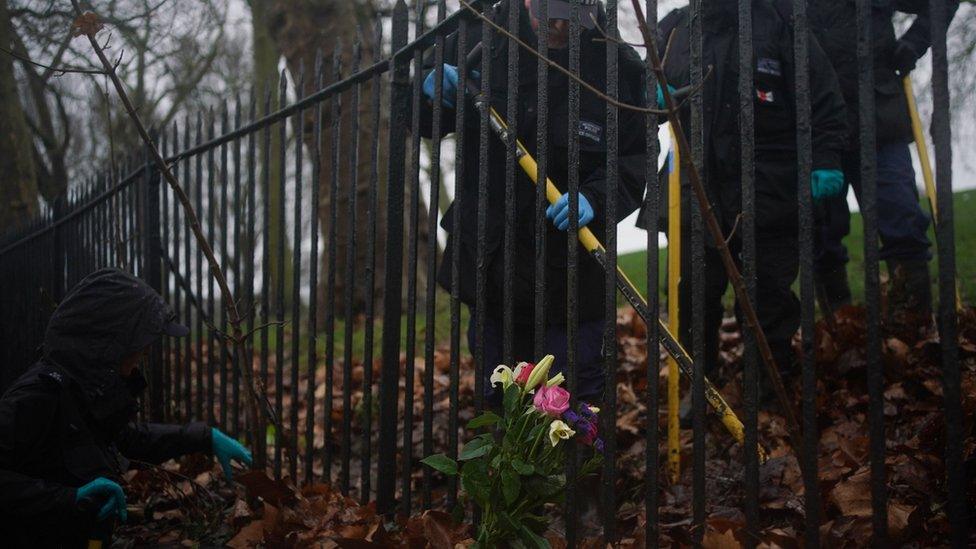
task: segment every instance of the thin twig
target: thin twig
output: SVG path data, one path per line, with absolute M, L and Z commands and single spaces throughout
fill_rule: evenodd
M 666 43 L 665 50 L 660 62 L 660 68 L 666 66 L 676 32 L 677 31 L 673 29 L 669 34 L 668 39 Z
M 660 115 L 668 113 L 663 110 L 641 107 L 627 103 L 621 102 L 608 96 L 596 88 L 554 61 L 543 55 L 516 36 L 481 13 L 465 0 L 459 0 L 460 4 L 497 31 L 514 41 L 520 46 L 579 84 L 602 100 L 619 108 L 643 113 Z
M 266 328 L 273 326 L 284 326 L 289 323 L 286 321 L 271 321 L 254 328 L 243 335 L 245 339 L 250 337 L 256 333 Z
M 633 47 L 638 48 L 643 48 L 647 47 L 640 43 L 627 42 L 621 39 L 612 37 L 608 35 L 605 31 L 600 25 L 596 25 L 594 29 L 598 30 L 602 37 L 601 39 L 596 39 L 593 41 L 599 41 L 615 43 L 621 45 Z
M 680 111 L 704 86 L 712 74 L 713 66 L 709 64 L 707 71 L 703 76 L 701 81 L 686 94 L 681 100 L 676 107 L 676 110 Z
M 48 65 L 32 60 L 28 57 L 10 50 L 0 45 L 0 51 L 9 55 L 19 60 L 44 69 L 49 72 L 54 73 L 59 73 L 55 76 L 60 76 L 67 73 L 84 74 L 105 74 L 105 70 L 93 69 L 89 69 L 77 67 L 66 66 L 58 67 Z
M 727 246 L 730 243 L 736 232 L 740 224 L 743 215 L 740 211 L 736 217 L 732 228 L 725 240 Z

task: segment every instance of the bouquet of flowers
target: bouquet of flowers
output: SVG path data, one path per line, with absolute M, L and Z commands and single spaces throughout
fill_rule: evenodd
M 421 461 L 427 465 L 448 475 L 459 475 L 464 499 L 474 503 L 480 511 L 477 547 L 493 547 L 509 542 L 514 547 L 550 547 L 543 535 L 549 526 L 544 511 L 545 504 L 562 503 L 567 482 L 565 474 L 565 444 L 572 440 L 595 449 L 579 470 L 579 478 L 597 472 L 602 461 L 603 442 L 598 436 L 596 407 L 581 402 L 576 410 L 571 409 L 569 392 L 561 386 L 565 379 L 561 373 L 547 377 L 555 357 L 548 355 L 536 364 L 522 362 L 513 369 L 500 364 L 494 371 L 490 382 L 503 391 L 502 415 L 489 410 L 469 422 L 468 428 L 486 430 L 464 445 L 457 462 L 443 454 L 432 455 Z

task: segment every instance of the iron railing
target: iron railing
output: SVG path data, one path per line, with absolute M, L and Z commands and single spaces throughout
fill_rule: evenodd
M 324 479 L 388 512 L 455 504 L 458 487 L 453 479 L 443 483 L 427 469 L 417 478 L 420 457 L 442 451 L 455 458 L 464 435 L 460 420 L 484 405 L 486 294 L 486 239 L 489 162 L 505 162 L 504 286 L 511 289 L 515 258 L 516 160 L 514 139 L 507 144 L 503 158 L 489 157 L 493 137 L 486 112 L 481 112 L 480 133 L 459 132 L 454 139 L 454 217 L 443 222 L 459 235 L 461 202 L 478 201 L 478 245 L 473 364 L 462 351 L 459 253 L 451 265 L 446 409 L 434 401 L 438 357 L 436 289 L 432 281 L 439 262 L 437 236 L 443 121 L 452 115 L 460 128 L 474 107 L 464 100 L 466 72 L 461 70 L 456 110 L 441 109 L 442 85 L 435 89 L 427 210 L 423 221 L 420 124 L 421 84 L 426 50 L 439 76 L 442 62 L 463 66 L 467 44 L 482 40 L 481 92 L 490 94 L 492 29 L 473 20 L 463 7 L 448 17 L 444 0 L 437 3 L 437 25 L 425 31 L 423 13 L 417 14 L 414 41 L 409 41 L 408 7 L 399 0 L 392 13 L 391 55 L 382 56 L 381 23 L 377 23 L 372 63 L 361 69 L 361 43 L 346 58 L 339 49 L 294 85 L 291 105 L 284 73 L 276 90 L 185 119 L 159 131 L 161 147 L 191 199 L 245 312 L 251 363 L 268 393 L 280 427 L 254 443 L 259 455 L 268 456 L 275 474 L 306 482 Z M 228 327 L 223 305 L 173 194 L 146 156 L 130 158 L 120 170 L 76 184 L 67 197 L 0 245 L 0 336 L 4 386 L 36 359 L 48 316 L 68 289 L 96 267 L 117 266 L 133 271 L 159 290 L 193 332 L 183 340 L 167 339 L 151 357 L 146 417 L 156 420 L 200 419 L 224 425 L 234 434 L 244 435 L 240 378 L 219 336 Z M 881 336 L 870 1 L 857 0 L 864 232 L 871 482 L 875 542 L 883 544 L 887 533 L 886 456 Z M 802 367 L 805 542 L 819 546 L 823 516 L 817 466 L 816 364 L 814 355 L 813 204 L 808 185 L 798 191 Z M 956 295 L 945 2 L 932 0 L 934 139 L 940 217 L 936 225 L 939 296 Z M 938 307 L 946 432 L 946 496 L 954 546 L 965 545 L 968 535 L 957 319 L 954 299 L 940 299 Z M 756 266 L 751 2 L 738 1 L 743 273 L 754 299 Z M 520 101 L 537 110 L 536 160 L 543 182 L 549 170 L 549 64 L 537 60 L 538 96 L 518 96 L 519 58 L 531 54 L 509 42 L 506 115 L 513 133 Z M 793 0 L 798 181 L 810 180 L 811 148 L 806 2 Z M 692 530 L 699 541 L 706 518 L 704 378 L 699 367 L 693 380 Z M 606 299 L 604 432 L 613 431 L 616 414 L 615 278 L 610 270 L 601 289 Z M 608 199 L 605 211 L 607 262 L 616 267 L 618 108 L 606 105 Z M 745 448 L 758 444 L 758 358 L 747 330 L 743 364 Z M 568 239 L 568 379 L 571 390 L 577 383 L 578 243 Z M 657 451 L 647 451 L 644 490 L 647 544 L 659 539 L 660 467 Z M 748 532 L 761 531 L 758 453 L 744 450 L 743 499 Z M 607 539 L 616 539 L 615 437 L 609 436 L 602 480 L 603 523 Z M 705 237 L 697 207 L 692 207 L 692 296 L 702 304 Z M 545 276 L 535 278 L 534 357 L 544 354 L 546 326 Z M 536 272 L 546 269 L 546 200 L 541 184 L 535 196 Z M 514 355 L 514 294 L 507 290 L 503 310 L 505 361 L 533 358 Z M 691 20 L 691 84 L 703 80 L 701 17 Z M 647 185 L 654 185 L 659 148 L 656 116 L 647 115 Z M 693 97 L 690 142 L 695 163 L 703 158 L 702 98 Z M 658 241 L 652 230 L 647 239 L 647 288 L 659 287 Z M 705 355 L 704 311 L 699 305 L 691 313 L 693 357 Z M 418 303 L 419 223 L 427 222 L 425 294 Z M 607 41 L 607 95 L 617 96 L 617 42 Z M 648 410 L 659 410 L 656 367 L 648 367 L 645 401 Z M 569 80 L 569 129 L 579 123 L 580 88 Z M 582 494 L 570 483 L 564 514 L 578 518 Z M 320 212 L 322 168 L 330 168 L 329 211 Z M 654 414 L 644 427 L 648 448 L 657 448 L 661 437 Z M 462 193 L 460 183 L 471 169 L 481 174 L 477 194 Z M 362 343 L 354 338 L 356 292 L 363 296 Z M 616 35 L 618 0 L 607 0 L 607 34 Z M 478 139 L 479 165 L 465 164 L 465 141 Z M 278 160 L 276 213 L 271 211 L 271 155 Z M 644 202 L 650 220 L 661 210 L 657 192 L 646 192 Z M 579 73 L 580 45 L 571 39 L 568 69 Z M 579 165 L 579 134 L 570 130 L 570 165 Z M 458 59 L 445 57 L 445 36 L 456 31 Z M 573 198 L 580 185 L 578 170 L 570 168 L 566 189 Z M 414 403 L 416 364 L 422 364 L 422 402 Z M 422 357 L 416 356 L 420 305 L 425 326 Z M 344 272 L 343 311 L 337 311 L 336 278 Z M 570 544 L 579 541 L 577 520 L 565 520 Z M 383 294 L 381 323 L 374 316 L 377 283 Z M 647 0 L 645 8 L 656 31 L 657 0 Z M 577 229 L 578 199 L 570 199 L 571 232 Z M 517 34 L 519 11 L 510 9 L 506 27 Z M 345 266 L 337 264 L 337 244 L 341 238 L 347 249 Z M 369 194 L 357 197 L 356 180 L 369 179 Z M 381 252 L 385 265 L 383 281 L 373 275 Z M 355 248 L 364 246 L 367 264 L 355 264 Z M 647 341 L 658 341 L 658 325 L 648 324 Z M 660 310 L 657 291 L 650 291 L 649 309 Z M 336 347 L 336 329 L 344 328 L 341 358 Z M 286 262 L 291 264 L 291 294 L 286 296 Z M 366 219 L 359 218 L 357 200 L 367 200 Z M 360 157 L 369 159 L 369 174 L 360 174 Z M 446 440 L 435 437 L 436 425 L 446 425 Z M 571 23 L 571 36 L 580 36 L 578 15 Z M 544 25 L 538 50 L 547 56 Z M 701 13 L 702 0 L 692 0 L 692 13 Z M 367 94 L 369 116 L 358 116 Z M 464 377 L 473 377 L 473 389 L 462 389 Z M 380 215 L 386 222 L 384 234 L 376 234 Z M 347 196 L 346 211 L 337 211 L 341 195 Z M 272 93 L 276 93 L 281 107 L 272 112 Z M 329 224 L 320 242 L 320 217 Z M 278 148 L 272 151 L 272 132 L 278 132 Z M 343 77 L 342 58 L 353 60 Z M 355 228 L 365 223 L 365 242 Z M 344 109 L 354 114 L 343 125 Z

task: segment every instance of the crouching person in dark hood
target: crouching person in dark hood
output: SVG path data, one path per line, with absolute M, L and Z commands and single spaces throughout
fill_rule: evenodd
M 151 287 L 132 275 L 112 268 L 93 272 L 70 291 L 52 315 L 45 332 L 42 357 L 0 397 L 0 526 L 4 546 L 82 547 L 88 539 L 106 539 L 115 521 L 126 521 L 126 500 L 120 481 L 131 460 L 158 463 L 193 452 L 210 452 L 219 460 L 227 477 L 231 475 L 231 459 L 250 465 L 251 453 L 234 439 L 202 423 L 176 425 L 135 423 L 138 398 L 147 383 L 137 367 L 148 349 L 165 335 L 183 337 L 189 329 L 175 322 L 173 311 Z

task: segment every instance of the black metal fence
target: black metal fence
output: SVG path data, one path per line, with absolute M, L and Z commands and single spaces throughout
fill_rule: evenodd
M 283 74 L 278 88 L 213 112 L 197 114 L 158 132 L 163 150 L 194 205 L 244 311 L 254 366 L 281 425 L 253 443 L 277 473 L 303 482 L 326 479 L 366 501 L 376 499 L 380 511 L 410 511 L 456 502 L 457 484 L 440 484 L 428 469 L 418 478 L 419 458 L 441 450 L 454 458 L 464 434 L 460 421 L 484 403 L 486 296 L 485 244 L 489 149 L 494 137 L 482 112 L 480 133 L 454 137 L 454 201 L 477 201 L 479 237 L 472 363 L 462 351 L 461 259 L 452 255 L 448 341 L 436 341 L 439 198 L 443 121 L 452 115 L 460 128 L 473 107 L 463 100 L 465 74 L 461 73 L 455 112 L 441 109 L 441 85 L 434 92 L 427 216 L 423 216 L 420 134 L 421 76 L 425 50 L 435 66 L 466 62 L 445 57 L 445 36 L 456 31 L 459 52 L 482 40 L 481 91 L 491 92 L 490 47 L 495 31 L 477 23 L 463 7 L 448 17 L 444 0 L 437 4 L 437 26 L 425 32 L 423 15 L 418 13 L 415 39 L 409 43 L 408 7 L 400 0 L 393 11 L 389 54 L 385 56 L 378 23 L 370 63 L 360 70 L 360 44 L 353 45 L 352 68 L 341 67 L 341 50 L 291 88 Z M 0 281 L 3 377 L 7 384 L 36 359 L 46 320 L 67 289 L 97 267 L 118 266 L 133 271 L 159 290 L 193 331 L 189 338 L 166 340 L 149 362 L 150 388 L 145 415 L 154 420 L 204 419 L 245 435 L 241 382 L 219 337 L 228 325 L 223 303 L 173 194 L 145 156 L 131 158 L 116 172 L 75 184 L 68 196 L 0 246 Z M 945 2 L 932 0 L 934 115 L 932 129 L 938 178 L 938 314 L 943 374 L 947 503 L 954 545 L 962 546 L 968 538 L 957 320 L 954 300 L 955 276 Z M 858 60 L 860 67 L 861 133 L 870 429 L 871 496 L 875 541 L 884 545 L 887 521 L 875 163 L 870 1 L 858 0 Z M 802 309 L 802 407 L 806 543 L 818 546 L 823 517 L 815 448 L 818 442 L 814 348 L 813 207 L 808 186 L 799 185 L 800 294 Z M 739 1 L 740 100 L 743 266 L 747 281 L 755 280 L 755 230 L 751 2 Z M 811 148 L 806 2 L 793 1 L 798 178 L 809 181 Z M 549 95 L 518 96 L 519 59 L 533 54 L 514 45 L 508 49 L 507 119 L 514 124 L 520 101 L 538 110 L 536 155 L 542 180 L 548 171 Z M 606 234 L 607 263 L 616 266 L 618 108 L 606 104 Z M 703 376 L 694 376 L 693 525 L 702 525 L 707 517 Z M 604 430 L 613 430 L 616 406 L 615 280 L 611 271 L 602 290 L 606 296 Z M 567 271 L 569 351 L 566 370 L 571 388 L 576 383 L 578 304 L 575 295 L 580 246 L 569 238 Z M 744 417 L 747 449 L 758 444 L 758 358 L 746 333 Z M 515 144 L 509 141 L 506 154 L 504 272 L 513 273 L 515 258 Z M 744 451 L 744 509 L 749 531 L 760 530 L 760 466 L 756 452 Z M 658 539 L 660 491 L 658 451 L 647 451 L 645 489 L 647 543 Z M 607 438 L 602 503 L 610 520 L 617 505 L 614 437 Z M 692 294 L 702 296 L 705 235 L 694 207 Z M 536 271 L 546 269 L 546 199 L 540 185 L 535 206 Z M 546 319 L 545 278 L 535 280 L 535 356 L 543 355 Z M 703 79 L 701 17 L 691 17 L 691 84 Z M 513 292 L 506 292 L 503 315 L 505 360 L 532 358 L 513 355 Z M 647 184 L 656 185 L 657 119 L 647 116 Z M 428 223 L 425 296 L 418 296 L 419 220 Z M 691 101 L 693 158 L 702 160 L 701 97 Z M 652 230 L 648 237 L 647 287 L 658 288 L 658 237 Z M 692 314 L 693 356 L 704 354 L 704 316 L 699 307 Z M 658 370 L 647 368 L 646 409 L 659 410 Z M 570 129 L 579 122 L 580 86 L 568 80 Z M 368 263 L 356 265 L 354 252 L 340 265 L 335 254 L 341 238 L 349 249 L 365 247 Z M 617 82 L 617 43 L 607 42 L 606 80 Z M 460 192 L 459 182 L 475 169 L 481 178 L 477 195 Z M 479 139 L 480 165 L 465 165 L 465 140 Z M 578 517 L 582 495 L 570 484 L 565 514 Z M 329 211 L 320 210 L 323 167 L 331 172 Z M 661 437 L 656 420 L 643 426 L 648 448 L 657 448 Z M 618 1 L 607 1 L 607 33 L 616 34 Z M 653 220 L 662 206 L 655 192 L 647 192 L 644 205 Z M 570 130 L 570 166 L 579 162 L 579 134 Z M 568 70 L 579 73 L 580 50 L 571 39 Z M 539 58 L 537 77 L 543 91 L 553 69 Z M 573 198 L 580 185 L 578 171 L 570 168 L 566 189 Z M 374 318 L 374 289 L 382 293 L 382 319 Z M 358 196 L 355 182 L 367 177 L 370 193 Z M 344 296 L 335 295 L 336 276 L 345 272 Z M 518 32 L 518 10 L 510 10 L 508 30 Z M 417 349 L 417 322 L 425 322 L 423 349 Z M 568 539 L 577 540 L 577 521 L 566 520 Z M 644 5 L 654 33 L 656 1 Z M 357 216 L 357 200 L 368 200 L 366 219 Z M 446 222 L 458 234 L 461 208 Z M 660 310 L 656 290 L 648 295 L 650 311 Z M 659 327 L 647 325 L 648 342 L 658 341 Z M 384 280 L 375 280 L 374 269 L 383 256 Z M 422 383 L 423 402 L 414 402 L 415 383 Z M 353 308 L 357 291 L 366 302 L 361 312 Z M 605 535 L 614 539 L 614 521 L 605 520 Z M 272 93 L 279 97 L 280 109 L 270 113 Z M 580 34 L 578 17 L 571 24 L 572 37 Z M 701 13 L 702 0 L 692 0 L 692 12 Z M 320 240 L 320 217 L 329 223 Z M 272 179 L 273 154 L 280 172 Z M 358 173 L 366 157 L 370 173 Z M 337 211 L 343 194 L 347 210 Z

